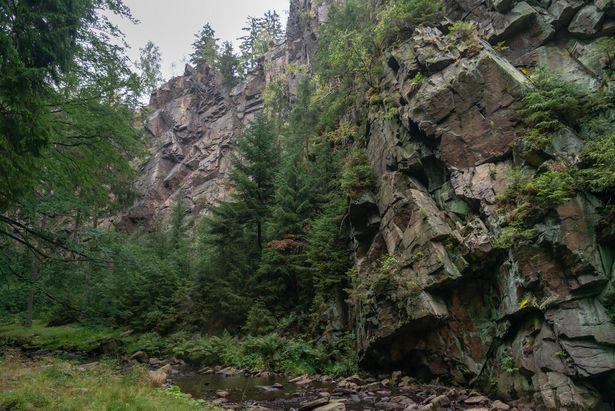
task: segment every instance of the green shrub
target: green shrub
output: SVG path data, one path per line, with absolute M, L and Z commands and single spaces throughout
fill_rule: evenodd
M 439 22 L 443 16 L 444 6 L 442 0 L 390 0 L 386 4 L 377 14 L 377 23 L 374 28 L 376 42 L 382 47 L 393 43 L 398 40 L 402 40 L 412 33 L 413 29 L 422 24 L 433 24 Z
M 533 198 L 537 201 L 540 208 L 546 208 L 555 207 L 568 201 L 574 197 L 578 185 L 577 183 L 578 179 L 576 175 L 576 168 L 569 167 L 562 170 L 549 170 L 538 175 L 528 183 L 524 194 Z
M 259 300 L 254 303 L 250 309 L 247 316 L 246 322 L 243 328 L 245 332 L 251 335 L 260 335 L 270 333 L 275 329 L 278 322 L 270 310 L 265 305 L 262 301 Z
M 592 141 L 588 142 L 584 150 L 584 157 L 590 165 L 579 172 L 590 191 L 601 193 L 604 192 L 613 192 L 615 189 L 615 132 L 610 134 L 601 136 Z
M 584 112 L 584 103 L 587 96 L 571 83 L 560 79 L 551 73 L 544 67 L 540 67 L 530 78 L 532 87 L 527 90 L 523 97 L 524 107 L 519 112 L 527 126 L 525 141 L 528 149 L 542 149 L 551 141 L 552 133 L 563 127 L 577 128 Z
M 157 356 L 162 355 L 168 352 L 169 346 L 168 341 L 155 332 L 140 334 L 136 339 L 128 345 L 127 350 L 130 354 L 139 351 L 143 351 L 151 356 Z
M 366 154 L 365 150 L 355 147 L 350 151 L 346 157 L 342 167 L 340 182 L 342 189 L 350 199 L 356 199 L 365 192 L 373 190 L 375 186 L 375 177 L 373 171 Z

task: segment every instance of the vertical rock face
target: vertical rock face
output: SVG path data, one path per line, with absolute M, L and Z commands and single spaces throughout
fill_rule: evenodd
M 502 218 L 495 206 L 496 196 L 504 191 L 513 168 L 523 162 L 537 166 L 544 160 L 523 158 L 514 145 L 524 130 L 517 113 L 527 81 L 523 68 L 542 66 L 583 87 L 594 88 L 608 80 L 614 64 L 600 50 L 599 43 L 615 32 L 613 1 L 552 0 L 536 1 L 498 0 L 446 0 L 449 18 L 475 21 L 480 37 L 469 43 L 456 41 L 445 34 L 451 25 L 417 29 L 411 38 L 391 51 L 382 60 L 387 72 L 381 83 L 381 94 L 396 95 L 398 117 L 384 116 L 381 109 L 371 108 L 367 135 L 369 159 L 378 178 L 378 192 L 364 196 L 349 210 L 357 244 L 355 257 L 359 278 L 367 284 L 371 294 L 354 302 L 350 310 L 363 365 L 375 368 L 400 368 L 426 378 L 438 377 L 494 389 L 503 397 L 532 396 L 552 409 L 591 409 L 613 399 L 615 388 L 615 326 L 604 305 L 615 300 L 614 230 L 598 229 L 597 210 L 602 204 L 590 195 L 580 195 L 557 208 L 538 228 L 538 235 L 531 245 L 496 246 Z M 263 108 L 261 94 L 267 81 L 284 76 L 292 95 L 297 80 L 286 70 L 289 63 L 310 65 L 316 45 L 318 25 L 326 21 L 329 1 L 291 0 L 286 43 L 277 46 L 265 57 L 266 63 L 233 90 L 225 90 L 218 74 L 205 64 L 186 69 L 185 74 L 166 83 L 151 99 L 152 113 L 145 125 L 152 135 L 152 153 L 137 184 L 144 197 L 121 222 L 125 225 L 146 224 L 165 217 L 181 195 L 194 217 L 206 212 L 208 206 L 228 195 L 229 155 L 247 123 Z M 561 130 L 547 155 L 575 160 L 583 142 L 570 130 Z M 394 256 L 396 264 L 385 279 L 378 265 L 384 255 Z
M 187 65 L 183 75 L 170 80 L 152 95 L 149 107 L 152 111 L 144 124 L 151 137 L 150 147 L 151 153 L 140 171 L 140 177 L 135 187 L 142 197 L 118 222 L 119 228 L 131 230 L 138 226 L 148 227 L 156 223 L 164 223 L 173 207 L 180 201 L 193 221 L 199 216 L 206 214 L 209 207 L 227 196 L 232 189 L 229 185 L 228 176 L 231 154 L 246 126 L 263 107 L 262 93 L 267 82 L 283 77 L 288 83 L 289 92 L 293 92 L 297 84 L 295 74 L 285 72 L 289 64 L 309 65 L 316 46 L 316 28 L 326 19 L 327 1 L 314 6 L 310 0 L 291 0 L 287 38 L 282 44 L 275 45 L 258 66 L 238 85 L 231 90 L 225 88 L 221 74 L 204 62 L 194 68 Z
M 225 88 L 220 74 L 204 62 L 193 68 L 187 65 L 184 74 L 169 81 L 151 96 L 150 107 L 152 111 L 145 123 L 145 128 L 152 135 L 151 155 L 142 169 L 137 189 L 143 196 L 121 221 L 123 227 L 129 229 L 137 225 L 150 225 L 155 222 L 164 220 L 174 206 L 180 199 L 194 217 L 205 213 L 208 207 L 228 195 L 231 188 L 228 184 L 231 151 L 245 126 L 262 107 L 261 93 L 264 85 L 264 74 L 258 70 L 250 74 L 244 83 L 231 90 Z
M 479 36 L 473 44 L 458 42 L 445 34 L 449 27 L 415 29 L 413 37 L 384 57 L 388 74 L 381 84 L 381 94 L 399 94 L 398 119 L 389 119 L 375 108 L 370 114 L 368 155 L 380 182 L 370 213 L 363 221 L 378 221 L 376 230 L 357 227 L 356 232 L 373 234 L 357 237 L 356 258 L 359 276 L 370 295 L 353 302 L 354 322 L 363 365 L 376 368 L 402 368 L 428 378 L 439 377 L 466 384 L 478 383 L 507 397 L 528 396 L 544 403 L 550 409 L 594 409 L 613 399 L 615 375 L 615 324 L 602 303 L 612 300 L 614 237 L 599 233 L 596 211 L 601 202 L 585 194 L 559 206 L 538 228 L 539 233 L 531 245 L 496 246 L 502 218 L 495 206 L 495 197 L 505 189 L 514 165 L 524 163 L 538 166 L 543 160 L 524 159 L 514 143 L 525 132 L 517 114 L 527 80 L 522 69 L 544 66 L 561 77 L 591 89 L 605 82 L 612 67 L 595 55 L 599 41 L 610 34 L 614 21 L 598 3 L 578 1 L 514 1 L 470 2 L 459 0 L 447 2 L 450 17 L 476 21 Z M 583 144 L 570 130 L 562 130 L 562 141 L 554 140 L 551 156 L 573 159 Z M 383 283 L 384 255 L 395 256 L 396 263 Z M 480 38 L 507 45 L 500 53 Z

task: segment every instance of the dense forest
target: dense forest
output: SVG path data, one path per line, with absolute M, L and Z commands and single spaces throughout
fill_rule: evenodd
M 446 189 L 463 167 L 438 152 L 438 139 L 427 136 L 451 111 L 422 122 L 411 118 L 432 115 L 430 108 L 404 113 L 413 95 L 444 80 L 461 89 L 466 78 L 438 80 L 436 74 L 451 62 L 513 52 L 515 46 L 493 35 L 488 46 L 480 22 L 447 20 L 451 13 L 439 0 L 334 1 L 320 25 L 310 62 L 288 63 L 284 73 L 269 78 L 262 91 L 263 108 L 243 130 L 231 154 L 230 192 L 200 215 L 192 215 L 182 193 L 166 217 L 123 231 L 112 223 L 140 198 L 134 184 L 150 155 L 152 137 L 143 125 L 153 110 L 143 103 L 162 83 L 160 49 L 147 42 L 137 63 L 127 59 L 123 36 L 108 15 L 136 21 L 121 0 L 50 0 L 43 2 L 0 0 L 0 319 L 15 328 L 78 326 L 86 330 L 127 335 L 119 352 L 145 352 L 150 356 L 176 356 L 195 363 L 303 374 L 352 375 L 362 366 L 386 370 L 404 365 L 417 376 L 436 376 L 401 356 L 369 350 L 370 312 L 403 312 L 389 322 L 425 329 L 413 322 L 429 297 L 429 311 L 445 300 L 453 318 L 457 277 L 440 287 L 435 269 L 425 284 L 420 275 L 422 267 L 443 265 L 445 269 L 471 278 L 469 288 L 501 272 L 498 264 L 540 266 L 545 256 L 522 251 L 544 248 L 560 259 L 568 276 L 580 275 L 569 302 L 599 294 L 607 322 L 615 319 L 615 298 L 602 288 L 611 286 L 615 177 L 614 90 L 615 44 L 612 37 L 596 34 L 594 61 L 605 74 L 588 88 L 544 67 L 510 66 L 510 78 L 524 78 L 519 96 L 509 85 L 497 104 L 511 98 L 511 119 L 494 116 L 494 120 L 524 129 L 506 151 L 471 165 L 507 162 L 506 185 L 494 187 L 488 207 L 474 192 Z M 226 95 L 253 74 L 270 70 L 268 57 L 287 38 L 278 14 L 269 11 L 261 17 L 249 17 L 237 52 L 230 41 L 221 41 L 208 22 L 195 35 L 189 65 L 213 67 L 220 74 Z M 418 246 L 403 233 L 398 241 L 410 251 L 392 247 L 381 222 L 395 206 L 381 207 L 400 183 L 388 193 L 374 154 L 375 128 L 398 127 L 396 153 L 415 150 L 389 169 L 406 174 L 415 199 L 421 189 L 437 200 L 416 199 L 418 212 L 399 211 L 392 221 L 425 217 L 412 228 L 414 236 L 432 236 Z M 565 229 L 554 229 L 565 205 L 582 197 L 592 204 L 593 228 L 603 262 L 594 264 L 591 249 L 563 253 L 561 245 L 544 246 Z M 507 350 L 526 325 L 510 326 L 510 335 L 475 326 L 485 335 L 497 334 L 498 343 L 487 351 L 494 358 L 470 379 L 468 369 L 443 378 L 464 385 L 470 380 L 499 393 L 500 379 L 486 380 L 487 371 L 513 380 L 524 366 Z M 507 324 L 545 312 L 560 304 L 560 296 L 545 291 L 555 268 L 539 266 L 537 276 L 524 281 Z M 469 242 L 444 227 L 472 226 L 472 215 L 481 214 L 490 236 L 488 251 L 471 255 Z M 580 371 L 580 376 L 594 378 L 597 391 L 613 386 L 613 373 Z M 496 130 L 491 108 L 479 101 L 476 117 L 487 118 L 485 129 Z M 590 268 L 602 264 L 606 277 L 592 283 Z M 383 341 L 407 338 L 408 329 L 401 327 Z M 404 46 L 409 40 L 430 45 L 410 53 Z M 483 178 L 499 180 L 500 166 L 493 166 Z M 560 357 L 572 367 L 576 357 L 562 349 Z M 367 221 L 380 206 L 376 229 Z M 402 138 L 406 132 L 419 142 L 414 146 Z M 414 52 L 420 64 L 402 60 Z M 392 90 L 405 72 L 404 88 Z M 483 71 L 485 84 L 499 83 Z M 462 66 L 485 68 L 482 60 Z

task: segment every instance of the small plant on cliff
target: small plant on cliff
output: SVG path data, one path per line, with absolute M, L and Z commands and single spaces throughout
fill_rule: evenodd
M 384 47 L 409 36 L 416 27 L 422 24 L 434 24 L 441 20 L 444 9 L 443 2 L 439 0 L 390 0 L 385 5 L 377 14 L 378 21 L 374 29 L 376 39 L 377 43 Z
M 519 371 L 519 368 L 515 367 L 515 365 L 514 358 L 509 354 L 511 353 L 506 352 L 502 357 L 501 361 L 502 369 L 509 374 L 512 374 Z
M 495 199 L 499 209 L 505 214 L 506 223 L 499 235 L 495 245 L 502 248 L 510 248 L 516 241 L 531 239 L 534 235 L 533 224 L 539 220 L 548 210 L 566 202 L 573 198 L 579 186 L 576 168 L 563 165 L 559 163 L 550 163 L 545 171 L 532 177 L 526 172 L 517 170 L 512 175 L 507 189 Z
M 576 128 L 583 115 L 583 102 L 585 97 L 583 93 L 571 83 L 562 80 L 552 74 L 541 66 L 530 78 L 532 88 L 528 89 L 523 97 L 524 107 L 519 111 L 528 127 L 525 142 L 528 149 L 542 149 L 551 141 L 552 133 L 563 127 L 569 127 Z
M 599 193 L 607 193 L 610 200 L 612 197 L 612 193 L 615 188 L 615 133 L 611 133 L 598 137 L 587 144 L 583 154 L 590 166 L 581 170 L 580 174 L 590 190 Z
M 475 24 L 473 22 L 457 21 L 450 26 L 447 38 L 461 50 L 471 55 L 473 55 L 480 51 L 480 44 Z
M 342 167 L 340 183 L 342 189 L 351 200 L 357 199 L 363 192 L 372 191 L 375 187 L 375 177 L 371 166 L 364 150 L 355 146 L 347 155 Z

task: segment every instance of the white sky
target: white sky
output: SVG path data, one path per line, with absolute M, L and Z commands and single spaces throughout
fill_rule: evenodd
M 268 10 L 276 10 L 280 16 L 284 28 L 288 15 L 289 0 L 124 0 L 125 4 L 131 9 L 132 13 L 141 23 L 134 25 L 127 21 L 115 21 L 126 35 L 126 40 L 131 47 L 128 51 L 129 57 L 134 61 L 138 61 L 139 49 L 143 47 L 149 39 L 160 47 L 162 58 L 162 70 L 164 79 L 167 80 L 174 75 L 182 74 L 186 58 L 191 52 L 191 46 L 195 35 L 208 21 L 221 41 L 228 40 L 233 42 L 236 50 L 238 43 L 236 39 L 243 35 L 242 29 L 248 16 L 260 17 Z

